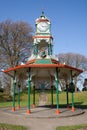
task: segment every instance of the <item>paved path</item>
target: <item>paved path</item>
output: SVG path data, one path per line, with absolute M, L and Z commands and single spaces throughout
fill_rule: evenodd
M 72 125 L 83 124 L 87 123 L 87 110 L 85 110 L 85 113 L 81 115 L 77 116 L 68 117 L 58 118 L 30 118 L 27 116 L 19 114 L 19 115 L 6 112 L 2 109 L 0 109 L 0 123 L 4 123 L 13 124 L 26 126 L 28 129 L 29 130 L 56 130 L 56 127 L 59 126 Z
M 40 94 L 39 101 L 39 105 L 45 105 L 47 101 L 48 98 L 47 97 L 46 93 L 42 92 Z

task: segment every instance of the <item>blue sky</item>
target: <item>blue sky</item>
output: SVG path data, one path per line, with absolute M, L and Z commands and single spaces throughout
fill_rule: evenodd
M 5 20 L 10 19 L 14 21 L 25 21 L 31 24 L 34 29 L 35 27 L 35 19 L 41 15 L 42 9 L 43 7 L 44 9 L 45 15 L 50 19 L 52 24 L 51 31 L 54 38 L 54 52 L 55 54 L 64 53 L 70 52 L 77 53 L 84 55 L 87 57 L 87 0 L 0 0 L 0 22 Z

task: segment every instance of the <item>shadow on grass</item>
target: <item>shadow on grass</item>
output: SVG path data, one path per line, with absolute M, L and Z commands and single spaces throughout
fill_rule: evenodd
M 87 109 L 87 105 L 83 105 L 82 106 L 83 102 L 75 102 L 75 106 L 76 108 Z
M 74 103 L 75 107 L 75 108 L 86 109 L 87 109 L 87 105 L 83 105 L 82 106 L 83 102 L 76 102 Z M 41 107 L 52 108 L 56 108 L 56 104 L 52 105 L 48 105 L 38 106 L 36 107 Z M 65 104 L 59 104 L 59 108 L 67 108 L 67 105 Z M 72 104 L 69 104 L 70 107 L 72 107 Z

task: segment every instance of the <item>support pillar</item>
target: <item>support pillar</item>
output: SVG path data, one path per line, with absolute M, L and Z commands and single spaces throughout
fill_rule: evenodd
M 35 108 L 35 84 L 33 87 L 33 103 L 32 107 Z
M 48 55 L 50 55 L 50 44 L 48 44 Z
M 31 87 L 30 82 L 30 69 L 29 67 L 28 74 L 28 105 L 27 114 L 30 114 L 30 85 Z
M 74 103 L 74 93 L 72 93 L 72 112 L 76 111 L 75 110 Z
M 68 89 L 68 84 L 66 82 L 66 92 L 67 104 L 67 108 L 69 108 L 69 100 Z
M 51 105 L 53 108 L 53 86 L 51 86 Z
M 72 70 L 71 71 L 71 82 L 72 94 L 72 112 L 76 111 L 75 110 L 74 105 L 74 87 L 73 89 L 74 85 L 73 87 L 73 81 Z
M 52 55 L 52 45 L 50 43 L 48 46 L 48 55 Z
M 56 68 L 56 101 L 57 105 L 56 108 L 57 106 L 56 110 L 56 114 L 59 114 L 60 113 L 59 106 L 59 86 L 58 82 L 59 84 L 58 79 L 59 81 L 58 76 L 58 68 Z
M 38 54 L 38 44 L 36 44 L 36 57 Z
M 38 54 L 38 44 L 33 45 L 34 48 L 33 53 L 36 57 Z
M 16 71 L 14 71 L 14 75 L 13 84 L 13 95 L 12 108 L 12 112 L 16 111 L 15 110 L 15 95 L 16 83 Z
M 20 109 L 20 83 L 18 83 L 18 109 Z
M 50 45 L 51 52 L 51 56 L 53 54 L 52 47 L 52 45 Z

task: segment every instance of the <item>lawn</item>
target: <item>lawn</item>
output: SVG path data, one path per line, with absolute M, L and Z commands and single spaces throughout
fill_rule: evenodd
M 27 128 L 23 126 L 19 126 L 10 124 L 6 124 L 0 123 L 0 130 L 27 130 Z M 69 126 L 59 126 L 55 129 L 58 130 L 77 130 L 81 128 L 86 128 L 85 129 L 86 130 L 87 126 L 87 124 L 83 124 L 83 125 Z M 84 129 L 83 129 L 83 130 L 84 130 Z
M 76 108 L 77 107 L 83 108 L 87 108 L 87 91 L 83 91 L 85 92 L 80 92 L 74 93 L 74 98 Z M 5 93 L 0 93 L 0 107 L 9 107 L 10 106 L 11 108 L 12 104 L 12 101 L 10 101 L 8 95 L 4 94 Z M 27 91 L 22 93 L 21 94 L 21 106 L 27 106 L 27 102 L 28 96 Z M 59 95 L 59 104 L 61 105 L 65 105 L 66 103 L 66 92 L 60 92 Z M 46 91 L 46 92 L 48 99 L 47 104 L 51 104 L 51 93 L 48 91 Z M 40 92 L 38 91 L 36 91 L 36 105 L 40 104 L 39 103 L 39 100 Z M 71 105 L 72 101 L 72 95 L 73 94 L 69 93 L 69 102 Z M 54 90 L 54 97 L 53 95 L 54 99 L 54 104 L 56 104 L 56 93 Z M 32 92 L 30 98 L 31 96 L 31 105 L 33 102 L 33 94 Z M 17 107 L 17 98 L 18 98 L 16 94 L 16 102 L 15 103 Z
M 23 126 L 20 126 L 8 124 L 4 124 L 0 123 L 0 130 L 27 130 L 27 128 Z
M 82 124 L 84 125 L 80 125 L 70 126 L 59 126 L 55 129 L 58 130 L 79 130 L 77 129 L 81 130 L 79 129 L 84 128 L 83 130 L 87 130 L 87 124 Z

